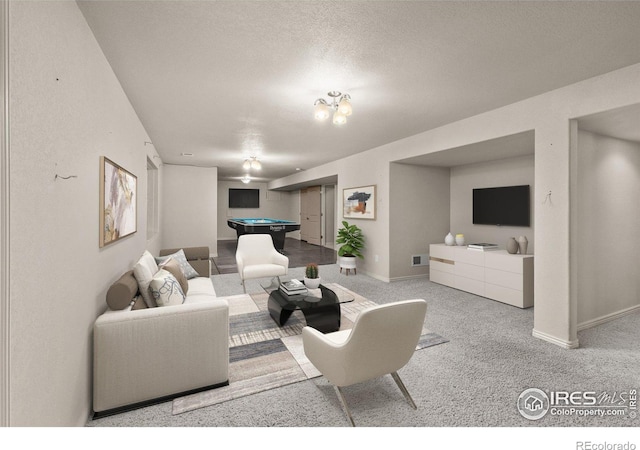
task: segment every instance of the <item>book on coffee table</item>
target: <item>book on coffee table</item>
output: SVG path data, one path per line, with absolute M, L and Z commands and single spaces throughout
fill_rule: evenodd
M 296 279 L 284 282 L 280 286 L 280 290 L 284 293 L 288 295 L 297 295 L 307 293 L 307 289 L 305 285 L 300 281 Z

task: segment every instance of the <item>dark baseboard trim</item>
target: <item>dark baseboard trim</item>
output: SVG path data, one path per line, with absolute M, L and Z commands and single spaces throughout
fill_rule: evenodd
M 182 392 L 148 400 L 133 404 L 123 406 L 103 411 L 93 412 L 91 419 L 92 420 L 114 415 L 165 402 L 180 397 L 218 388 L 229 385 L 228 379 L 227 381 L 220 383 Z

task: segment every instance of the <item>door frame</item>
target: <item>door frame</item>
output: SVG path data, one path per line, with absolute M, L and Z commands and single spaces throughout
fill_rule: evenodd
M 10 372 L 9 368 L 10 356 L 10 256 L 10 217 L 10 180 L 9 95 L 9 0 L 0 2 L 0 24 L 3 31 L 0 35 L 0 63 L 1 105 L 0 118 L 1 122 L 0 159 L 0 184 L 1 188 L 0 203 L 0 332 L 0 426 L 5 427 L 10 426 Z

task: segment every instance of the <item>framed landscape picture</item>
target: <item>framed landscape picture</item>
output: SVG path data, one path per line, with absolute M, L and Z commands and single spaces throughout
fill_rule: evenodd
M 101 248 L 137 231 L 137 177 L 102 155 L 100 162 L 100 231 L 99 245 Z
M 347 188 L 343 189 L 343 217 L 353 219 L 368 219 L 375 220 L 376 216 L 376 185 L 371 185 L 354 188 Z

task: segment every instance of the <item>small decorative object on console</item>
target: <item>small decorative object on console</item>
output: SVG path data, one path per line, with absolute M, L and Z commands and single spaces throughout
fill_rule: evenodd
M 480 251 L 493 250 L 498 249 L 498 248 L 497 244 L 485 243 L 473 243 L 475 244 L 470 244 L 466 247 L 471 250 L 476 250 Z
M 446 235 L 444 243 L 449 246 L 453 246 L 455 243 L 455 239 L 451 232 Z
M 456 234 L 455 240 L 457 245 L 460 246 L 464 245 L 465 240 L 463 234 Z
M 507 243 L 507 252 L 510 254 L 515 254 L 517 253 L 519 249 L 519 245 L 515 238 L 516 237 L 510 237 Z
M 528 241 L 526 237 L 527 236 L 521 236 L 518 238 L 518 242 L 520 253 L 523 255 L 527 254 Z

